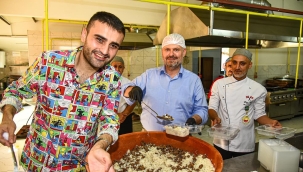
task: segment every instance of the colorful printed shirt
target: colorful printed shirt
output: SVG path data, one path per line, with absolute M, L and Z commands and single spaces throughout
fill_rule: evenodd
M 41 58 L 37 59 L 33 64 L 18 81 L 14 82 L 5 90 L 3 99 L 0 105 L 11 104 L 19 111 L 22 109 L 21 98 L 31 98 L 37 94 L 37 102 L 33 119 L 25 144 L 21 157 L 21 164 L 26 171 L 85 171 L 84 159 L 91 147 L 93 146 L 97 136 L 98 125 L 100 125 L 100 130 L 99 134 L 107 133 L 112 135 L 114 143 L 118 138 L 119 125 L 117 111 L 119 105 L 120 93 L 120 75 L 109 64 L 94 74 L 83 83 L 79 84 L 79 77 L 74 68 L 75 59 L 77 52 L 82 50 L 82 46 L 74 51 L 52 51 L 44 52 Z

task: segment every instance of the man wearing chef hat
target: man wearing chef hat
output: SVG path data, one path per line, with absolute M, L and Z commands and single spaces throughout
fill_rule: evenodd
M 132 112 L 136 105 L 136 103 L 135 103 L 132 105 L 128 105 L 123 97 L 120 97 L 120 100 L 118 108 L 118 112 L 119 120 L 120 124 L 119 135 L 123 134 L 130 133 L 133 131 L 132 122 Z M 119 56 L 115 56 L 113 60 L 112 60 L 110 64 L 114 67 L 116 71 L 118 71 L 121 75 L 121 79 L 120 77 L 121 83 L 121 85 L 131 82 L 131 81 L 123 76 L 122 75 L 125 68 L 125 66 L 123 58 Z
M 212 87 L 214 83 L 215 82 L 220 79 L 225 78 L 223 77 L 228 77 L 232 76 L 232 64 L 231 60 L 232 58 L 230 57 L 228 58 L 227 58 L 224 64 L 224 74 L 225 72 L 224 76 L 221 76 L 221 75 L 216 78 L 213 82 L 209 90 L 208 96 L 208 100 L 210 98 L 211 94 Z
M 148 106 L 152 108 L 160 116 L 167 114 L 174 118 L 173 123 L 190 124 L 202 124 L 206 123 L 208 118 L 207 113 L 208 109 L 205 95 L 203 87 L 199 77 L 195 74 L 183 68 L 182 64 L 183 58 L 186 54 L 185 40 L 180 34 L 174 33 L 164 37 L 162 44 L 162 57 L 164 65 L 160 67 L 148 69 L 144 73 L 133 80 L 132 83 L 122 86 L 122 91 L 125 90 L 124 97 L 129 97 L 128 101 L 134 100 L 138 100 L 140 101 L 143 96 L 143 101 L 142 106 L 143 110 L 140 117 L 143 128 L 148 131 L 164 131 L 164 126 L 172 122 L 156 118 L 154 112 L 147 107 Z
M 247 77 L 248 70 L 252 67 L 252 53 L 246 49 L 237 49 L 234 53 L 231 60 L 232 64 L 233 76 L 221 79 L 215 82 L 212 88 L 212 96 L 210 97 L 208 114 L 214 125 L 218 124 L 227 125 L 240 129 L 240 131 L 234 139 L 230 140 L 225 140 L 214 138 L 213 142 L 215 147 L 221 154 L 224 160 L 226 159 L 242 155 L 253 152 L 255 148 L 255 139 L 254 120 L 261 124 L 268 124 L 274 127 L 281 127 L 281 124 L 276 120 L 272 120 L 266 115 L 265 108 L 265 100 L 267 92 L 263 86 Z

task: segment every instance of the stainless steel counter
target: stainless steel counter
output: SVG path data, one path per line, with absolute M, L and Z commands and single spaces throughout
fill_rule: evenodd
M 225 160 L 224 159 L 223 166 L 223 172 L 232 172 L 230 171 L 239 172 L 249 172 L 253 171 L 264 172 L 268 172 L 268 170 L 267 170 L 261 166 L 259 161 L 257 160 L 258 156 L 257 152 L 256 152 L 254 153 L 253 153 L 237 157 Z
M 270 172 L 263 167 L 262 167 L 259 161 L 258 160 L 258 153 L 256 152 L 249 154 L 233 158 L 225 160 L 224 159 L 223 166 L 223 172 Z M 298 172 L 303 172 L 303 169 L 301 168 L 300 167 Z

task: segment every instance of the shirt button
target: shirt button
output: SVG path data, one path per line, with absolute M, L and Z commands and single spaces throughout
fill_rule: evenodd
M 170 91 L 167 92 L 170 93 Z
M 165 103 L 168 104 L 168 102 Z

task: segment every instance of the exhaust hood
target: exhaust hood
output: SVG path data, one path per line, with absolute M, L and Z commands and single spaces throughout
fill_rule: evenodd
M 157 31 L 147 31 L 143 29 L 139 29 L 141 30 L 137 30 L 137 32 L 127 32 L 125 33 L 125 37 L 119 49 L 122 50 L 135 50 L 152 47 L 155 45 L 153 45 L 153 41 L 154 33 Z
M 171 11 L 171 18 L 170 33 L 179 33 L 184 37 L 187 46 L 212 47 L 229 47 L 234 48 L 245 47 L 246 23 L 246 14 L 231 13 L 219 11 L 214 11 L 213 20 L 213 29 L 210 31 L 211 17 L 211 12 L 207 10 L 203 10 L 194 8 L 183 7 L 179 7 Z M 248 45 L 249 48 L 271 48 L 294 47 L 298 47 L 298 38 L 300 27 L 300 21 L 287 19 L 250 15 L 249 22 Z M 154 46 L 162 43 L 163 38 L 166 36 L 167 18 L 165 17 L 153 41 Z

